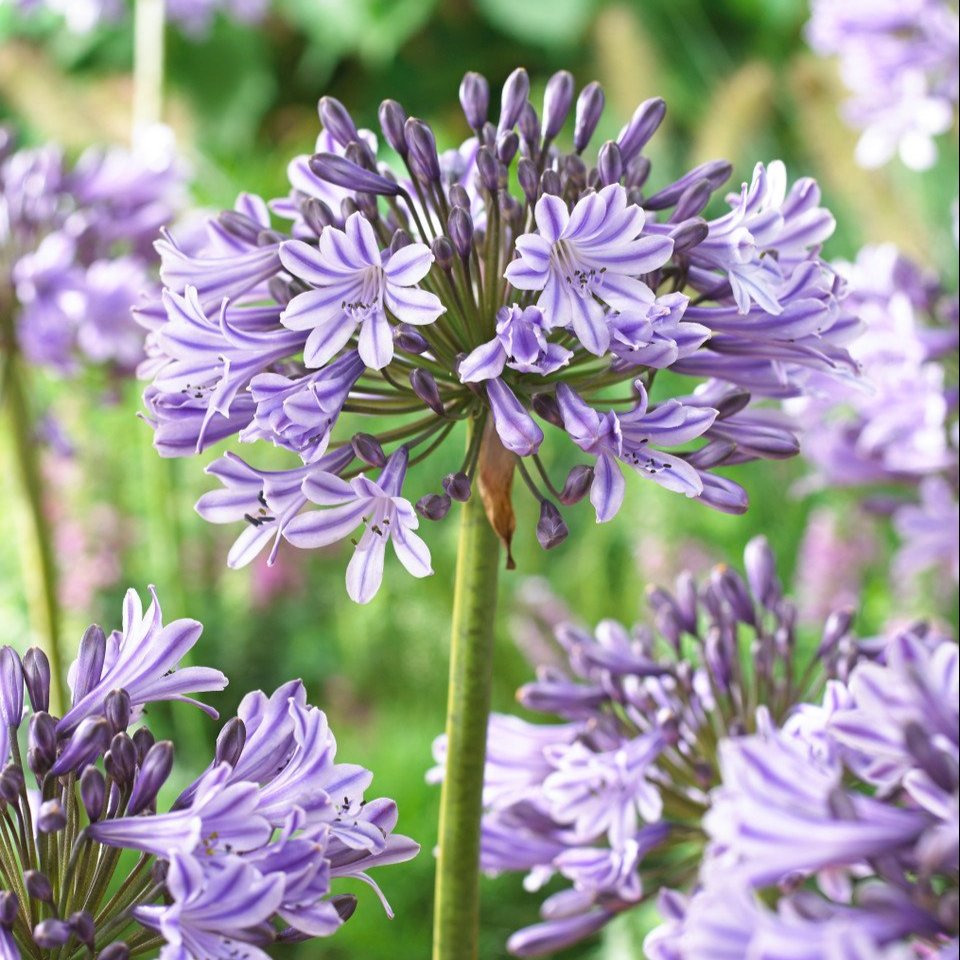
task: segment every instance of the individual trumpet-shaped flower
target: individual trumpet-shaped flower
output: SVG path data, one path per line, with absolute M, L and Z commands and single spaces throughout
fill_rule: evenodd
M 334 543 L 348 536 L 361 524 L 365 527 L 347 569 L 346 579 L 348 595 L 358 603 L 368 603 L 379 589 L 382 579 L 386 545 L 390 542 L 398 559 L 414 577 L 424 577 L 432 574 L 429 549 L 415 531 L 419 525 L 419 520 L 411 504 L 400 495 L 408 460 L 407 450 L 402 447 L 388 459 L 376 482 L 362 475 L 348 482 L 331 473 L 318 473 L 304 480 L 303 493 L 311 502 L 328 509 L 301 514 L 288 523 L 284 532 L 286 539 L 296 547 L 313 548 Z
M 318 249 L 298 240 L 287 241 L 281 248 L 281 261 L 290 273 L 316 288 L 298 295 L 287 306 L 281 316 L 282 324 L 293 330 L 310 330 L 304 349 L 304 362 L 310 367 L 320 367 L 336 356 L 359 328 L 358 353 L 368 367 L 378 370 L 388 366 L 393 358 L 393 334 L 386 310 L 399 322 L 420 325 L 433 323 L 445 310 L 437 295 L 416 286 L 430 271 L 434 258 L 427 246 L 415 242 L 390 252 L 385 262 L 372 226 L 358 211 L 348 217 L 343 231 L 331 226 L 322 232 Z

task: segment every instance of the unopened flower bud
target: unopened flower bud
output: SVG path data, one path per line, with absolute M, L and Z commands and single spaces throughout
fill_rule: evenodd
M 442 401 L 436 381 L 431 373 L 421 368 L 416 368 L 409 374 L 409 382 L 416 395 L 420 399 L 438 415 L 443 416 L 445 412 Z
M 73 704 L 77 703 L 100 681 L 106 649 L 106 639 L 103 629 L 98 625 L 91 625 L 84 633 L 81 639 L 75 667 L 73 682 Z
M 173 744 L 169 741 L 159 741 L 152 746 L 144 758 L 136 777 L 128 804 L 127 813 L 132 816 L 142 811 L 154 802 L 159 791 L 169 776 L 173 763 Z
M 443 478 L 442 483 L 443 488 L 448 495 L 454 500 L 461 502 L 465 502 L 469 500 L 471 495 L 471 482 L 469 477 L 465 474 L 461 472 L 449 474 Z
M 26 652 L 23 658 L 24 679 L 26 688 L 30 697 L 32 707 L 35 712 L 46 712 L 49 708 L 49 700 L 51 676 L 49 661 L 45 653 L 39 647 L 31 647 Z
M 583 152 L 594 133 L 598 124 L 604 107 L 605 98 L 601 85 L 595 81 L 587 85 L 578 96 L 575 115 L 574 148 L 578 154 Z
M 402 158 L 407 156 L 407 146 L 405 137 L 404 126 L 407 120 L 407 116 L 402 106 L 396 100 L 388 99 L 382 102 L 379 108 L 378 115 L 381 128 L 388 143 Z
M 518 118 L 518 130 L 530 155 L 535 157 L 538 153 L 541 133 L 541 127 L 539 118 L 533 105 L 528 101 L 523 105 Z
M 98 952 L 97 956 L 97 960 L 129 960 L 130 955 L 130 951 L 127 945 L 122 941 L 115 941 Z
M 332 897 L 330 901 L 342 921 L 348 921 L 355 911 L 358 903 L 356 896 L 348 894 L 342 894 Z
M 458 206 L 453 208 L 449 216 L 447 227 L 450 238 L 457 252 L 463 261 L 471 255 L 474 228 L 472 218 L 468 209 Z
M 711 577 L 720 594 L 726 601 L 738 621 L 750 625 L 756 625 L 756 614 L 752 598 L 742 577 L 734 570 L 726 566 L 722 566 L 714 569 Z
M 22 665 L 19 655 L 12 647 L 5 645 L 0 648 L 0 721 L 9 727 L 19 728 L 22 719 L 23 711 L 24 678 Z
M 300 207 L 301 216 L 313 233 L 319 236 L 326 227 L 336 223 L 336 219 L 330 207 L 324 202 L 316 198 L 312 197 L 305 200 Z
M 33 938 L 38 946 L 45 950 L 53 950 L 66 944 L 72 933 L 69 923 L 58 919 L 50 918 L 39 922 L 33 929 Z
M 713 192 L 709 180 L 701 179 L 689 185 L 680 196 L 674 210 L 669 219 L 670 222 L 679 222 L 697 216 L 702 212 L 709 202 Z
M 562 128 L 568 116 L 573 100 L 575 83 L 573 75 L 568 71 L 562 70 L 552 75 L 546 86 L 543 107 L 543 131 L 545 143 L 553 140 Z
M 456 255 L 456 252 L 450 240 L 445 236 L 440 236 L 433 240 L 431 247 L 431 251 L 434 261 L 441 270 L 448 271 L 452 269 Z
M 598 157 L 597 166 L 600 184 L 604 186 L 620 182 L 624 171 L 624 167 L 620 150 L 617 144 L 612 141 L 606 141 L 600 149 Z
M 499 192 L 499 163 L 493 152 L 488 147 L 481 147 L 477 153 L 476 162 L 479 179 L 484 189 L 492 193 Z
M 489 84 L 485 77 L 475 72 L 467 72 L 464 77 L 459 88 L 460 102 L 468 124 L 475 132 L 479 133 L 487 119 L 489 106 Z
M 689 186 L 701 180 L 705 180 L 709 183 L 711 190 L 715 190 L 728 179 L 732 171 L 732 166 L 729 162 L 716 160 L 704 162 L 673 183 L 665 187 L 644 201 L 644 207 L 648 210 L 660 210 L 669 208 L 675 205 Z
M 83 805 L 88 817 L 91 822 L 95 822 L 102 816 L 106 792 L 105 778 L 100 770 L 93 766 L 88 766 L 83 772 L 80 778 L 80 794 Z
M 352 214 L 359 211 L 359 207 L 354 197 L 346 197 L 341 200 L 340 209 L 340 214 L 341 220 L 345 222 Z M 355 196 L 359 196 L 358 192 Z
M 62 829 L 66 824 L 66 814 L 60 800 L 55 798 L 42 802 L 39 808 L 37 818 L 37 828 L 40 833 L 54 833 Z
M 621 132 L 618 138 L 618 142 L 624 161 L 628 162 L 637 156 L 659 127 L 666 113 L 666 104 L 662 98 L 653 98 L 645 101 L 637 107 L 631 119 Z
M 440 182 L 440 169 L 435 137 L 432 130 L 428 124 L 421 120 L 410 117 L 405 124 L 404 131 L 408 152 L 407 160 L 412 172 L 422 183 Z
M 111 691 L 105 700 L 104 713 L 114 732 L 118 733 L 126 730 L 129 724 L 132 710 L 131 700 L 128 693 L 122 689 Z
M 449 512 L 452 502 L 451 497 L 446 494 L 427 494 L 418 500 L 415 506 L 417 513 L 426 519 L 434 521 L 442 520 Z
M 529 95 L 529 78 L 525 70 L 521 67 L 514 70 L 504 83 L 501 95 L 501 107 L 497 130 L 498 134 L 502 133 L 513 128 Z
M 521 158 L 518 163 L 517 172 L 519 184 L 529 204 L 535 203 L 539 190 L 539 175 L 536 164 L 528 158 Z
M 156 739 L 147 727 L 142 726 L 133 733 L 132 738 L 137 749 L 138 763 L 142 764 L 146 755 L 154 744 Z
M 215 764 L 226 763 L 234 767 L 239 760 L 246 742 L 246 727 L 242 719 L 234 717 L 225 724 L 216 741 Z
M 381 444 L 374 436 L 366 433 L 356 433 L 351 440 L 351 446 L 358 459 L 373 467 L 384 467 L 387 459 Z
M 87 910 L 81 910 L 71 914 L 68 921 L 71 929 L 79 942 L 87 946 L 92 946 L 95 940 L 96 929 L 92 915 Z
M 553 548 L 563 542 L 569 534 L 569 530 L 558 509 L 551 501 L 544 499 L 540 505 L 540 514 L 536 529 L 536 534 L 538 541 L 543 549 L 548 550 Z
M 509 131 L 499 136 L 497 142 L 497 157 L 502 164 L 509 166 L 516 154 L 519 147 L 519 138 L 516 132 Z
M 309 165 L 312 172 L 326 182 L 352 190 L 388 196 L 398 196 L 401 191 L 399 185 L 386 177 L 358 165 L 347 158 L 328 153 L 318 153 L 310 158 Z
M 24 872 L 23 877 L 26 891 L 31 898 L 43 902 L 51 902 L 53 895 L 52 887 L 49 879 L 44 873 L 38 870 L 31 869 Z
M 345 147 L 352 142 L 359 140 L 360 136 L 352 118 L 344 105 L 338 100 L 330 96 L 325 96 L 320 98 L 318 106 L 318 112 L 324 128 L 340 146 Z
M 459 183 L 453 183 L 449 188 L 449 201 L 452 207 L 459 207 L 469 211 L 471 208 L 471 199 L 465 187 Z
M 674 253 L 678 254 L 690 251 L 704 241 L 709 233 L 709 226 L 703 218 L 694 217 L 680 223 L 672 231 L 670 236 L 674 243 Z
M 14 804 L 18 802 L 24 787 L 24 778 L 22 769 L 11 761 L 0 774 L 0 799 L 9 804 Z
M 107 748 L 110 742 L 111 730 L 109 722 L 104 717 L 87 717 L 76 727 L 56 761 L 50 769 L 50 773 L 58 776 L 65 773 L 81 769 L 89 763 L 94 762 Z
M 39 776 L 44 775 L 53 765 L 56 759 L 57 740 L 56 735 L 56 722 L 47 712 L 35 712 L 31 717 L 29 724 L 28 739 L 28 752 L 31 770 Z
M 0 891 L 0 926 L 8 930 L 14 926 L 19 909 L 19 899 L 16 894 L 11 891 Z
M 563 424 L 562 416 L 560 410 L 559 405 L 554 394 L 544 393 L 538 393 L 533 395 L 532 400 L 532 407 L 539 417 L 555 426 L 562 428 Z
M 233 210 L 227 210 L 220 213 L 217 218 L 217 223 L 225 232 L 238 239 L 251 245 L 256 245 L 259 233 L 263 229 L 262 225 L 241 212 Z
M 131 738 L 125 733 L 118 733 L 112 738 L 109 749 L 104 757 L 104 767 L 108 775 L 112 777 L 119 785 L 127 785 L 131 783 L 136 772 L 137 764 L 137 750 Z
M 559 497 L 561 503 L 569 506 L 578 502 L 590 492 L 594 477 L 594 468 L 587 465 L 577 465 L 572 468 L 567 477 Z
M 402 229 L 398 229 L 393 233 L 389 249 L 391 256 L 399 250 L 411 245 L 414 241 L 407 231 Z
M 416 328 L 407 324 L 398 324 L 394 331 L 394 338 L 397 348 L 404 352 L 416 355 L 422 354 L 429 349 L 429 344 L 423 336 Z
M 766 538 L 761 535 L 752 539 L 747 545 L 744 552 L 744 564 L 751 592 L 758 602 L 768 609 L 772 609 L 782 596 L 781 586 L 777 577 L 775 559 Z
M 547 195 L 560 196 L 563 190 L 563 186 L 559 172 L 551 168 L 544 171 L 541 176 L 540 181 L 540 193 Z
M 257 236 L 257 245 L 263 247 L 278 245 L 287 239 L 282 233 L 271 229 L 261 229 Z
M 853 611 L 848 609 L 843 609 L 832 612 L 825 622 L 820 645 L 816 654 L 821 657 L 829 655 L 836 647 L 839 642 L 848 635 L 853 622 Z

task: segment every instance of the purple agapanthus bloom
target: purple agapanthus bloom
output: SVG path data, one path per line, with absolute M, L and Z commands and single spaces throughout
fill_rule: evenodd
M 27 360 L 67 374 L 76 371 L 83 362 L 106 365 L 121 372 L 131 372 L 143 357 L 143 333 L 131 319 L 131 307 L 156 287 L 152 271 L 156 256 L 150 245 L 159 227 L 170 221 L 178 205 L 182 175 L 174 162 L 160 159 L 152 152 L 117 148 L 88 150 L 70 167 L 56 146 L 11 150 L 9 134 L 0 129 L 0 252 L 6 273 L 0 271 L 0 300 L 12 303 L 11 335 Z
M 214 469 L 229 491 L 201 501 L 200 511 L 218 522 L 244 518 L 251 525 L 230 557 L 243 562 L 278 537 L 306 548 L 349 538 L 365 516 L 367 528 L 350 567 L 351 595 L 370 599 L 379 585 L 386 539 L 415 576 L 430 572 L 428 553 L 414 536 L 409 501 L 423 518 L 438 520 L 472 494 L 509 507 L 506 484 L 514 468 L 540 503 L 539 543 L 551 549 L 568 535 L 560 510 L 590 494 L 599 520 L 611 519 L 624 499 L 621 463 L 671 489 L 733 514 L 747 509 L 746 491 L 716 468 L 797 453 L 797 441 L 774 403 L 805 394 L 813 374 L 850 378 L 857 370 L 844 345 L 858 329 L 841 305 L 844 290 L 819 251 L 834 225 L 810 179 L 788 186 L 783 164 L 758 165 L 750 184 L 727 198 L 729 213 L 708 221 L 699 215 L 732 172 L 726 162 L 703 163 L 673 183 L 654 183 L 644 149 L 665 115 L 659 98 L 642 103 L 619 137 L 588 158 L 586 150 L 600 118 L 604 98 L 598 83 L 586 86 L 573 106 L 573 78 L 563 70 L 551 81 L 542 119 L 528 100 L 529 79 L 520 69 L 507 80 L 500 117 L 488 120 L 489 85 L 480 75 L 467 74 L 460 94 L 471 136 L 460 148 L 439 152 L 432 128 L 387 99 L 378 113 L 384 138 L 406 167 L 394 170 L 377 160 L 378 139 L 356 125 L 343 105 L 327 96 L 318 103 L 323 129 L 312 156 L 297 156 L 288 169 L 291 192 L 269 204 L 249 195 L 208 223 L 207 242 L 187 251 L 168 237 L 158 243 L 167 296 L 139 313 L 150 334 L 145 403 L 161 454 L 185 456 L 227 438 L 268 442 L 300 458 L 283 475 L 222 459 Z M 463 423 L 471 436 L 459 468 L 418 499 L 403 494 L 404 471 L 385 464 L 426 459 Z M 550 427 L 593 459 L 575 465 L 568 481 L 552 479 L 544 442 Z M 573 109 L 575 150 L 564 153 L 555 141 Z M 684 395 L 670 396 L 677 378 L 656 378 L 663 369 L 691 379 Z M 388 469 L 391 484 L 369 480 L 368 470 Z M 371 417 L 375 433 L 358 432 L 357 417 Z M 276 230 L 269 211 L 289 225 Z M 475 489 L 499 481 L 505 490 Z
M 324 713 L 308 703 L 302 681 L 287 682 L 270 696 L 258 691 L 247 695 L 221 732 L 211 764 L 166 812 L 157 810 L 159 792 L 173 771 L 174 749 L 170 741 L 157 741 L 143 721 L 143 704 L 198 689 L 223 689 L 227 678 L 206 668 L 171 669 L 199 632 L 200 625 L 186 619 L 162 628 L 156 603 L 143 616 L 132 592 L 126 602 L 124 636 L 88 628 L 71 671 L 75 705 L 60 723 L 48 713 L 51 677 L 46 657 L 34 647 L 21 658 L 11 647 L 0 648 L 0 790 L 6 810 L 25 826 L 23 845 L 2 844 L 0 866 L 7 890 L 0 888 L 0 956 L 51 958 L 62 949 L 92 949 L 105 957 L 124 958 L 146 941 L 168 960 L 267 958 L 270 945 L 333 935 L 357 909 L 356 895 L 335 892 L 339 878 L 368 883 L 392 914 L 369 870 L 409 860 L 420 850 L 415 841 L 395 833 L 397 806 L 391 799 L 365 799 L 373 777 L 363 766 L 336 762 L 337 745 Z M 142 857 L 128 877 L 104 873 L 120 848 L 138 851 Z M 65 903 L 74 895 L 76 912 L 43 918 L 14 889 L 40 902 Z M 75 851 L 90 850 L 90 863 L 76 856 L 63 874 L 59 845 Z M 122 899 L 105 897 L 106 885 L 125 890 Z M 14 738 L 27 725 L 25 751 Z M 24 725 L 25 694 L 33 710 Z
M 958 780 L 958 648 L 955 640 L 919 623 L 876 640 L 857 640 L 851 633 L 852 613 L 839 609 L 828 618 L 813 656 L 803 656 L 794 605 L 784 597 L 769 547 L 758 537 L 744 551 L 745 576 L 719 566 L 702 585 L 682 573 L 674 591 L 647 590 L 655 624 L 628 628 L 604 620 L 593 634 L 567 623 L 555 628 L 561 664 L 543 668 L 517 695 L 523 707 L 562 718 L 560 723 L 535 723 L 495 714 L 489 729 L 481 861 L 487 872 L 520 871 L 532 892 L 559 876 L 570 883 L 543 900 L 541 921 L 512 935 L 507 948 L 518 957 L 551 954 L 595 933 L 614 917 L 660 894 L 664 923 L 646 941 L 646 955 L 657 960 L 741 960 L 744 956 L 868 959 L 903 948 L 918 958 L 957 934 L 950 904 L 957 888 Z M 446 747 L 442 737 L 435 745 L 433 780 L 442 779 Z
M 936 157 L 935 137 L 946 133 L 955 123 L 960 85 L 960 69 L 958 65 L 958 16 L 955 4 L 943 0 L 812 0 L 812 15 L 806 31 L 811 46 L 821 55 L 838 57 L 842 77 L 851 94 L 844 111 L 849 124 L 862 131 L 856 153 L 858 162 L 865 167 L 879 167 L 898 153 L 905 165 L 917 170 L 929 169 Z

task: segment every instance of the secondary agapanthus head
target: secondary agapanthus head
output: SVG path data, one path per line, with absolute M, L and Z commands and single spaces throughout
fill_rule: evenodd
M 214 522 L 248 521 L 230 562 L 244 563 L 271 540 L 319 547 L 366 527 L 359 550 L 379 538 L 361 588 L 351 575 L 350 595 L 367 601 L 380 585 L 382 546 L 389 537 L 399 549 L 420 516 L 437 521 L 495 474 L 505 489 L 515 468 L 540 504 L 539 541 L 549 548 L 568 532 L 558 508 L 589 496 L 599 522 L 613 518 L 623 501 L 626 471 L 725 511 L 746 509 L 744 490 L 714 469 L 760 457 L 791 456 L 797 443 L 776 408 L 754 409 L 750 400 L 802 395 L 810 369 L 849 374 L 855 368 L 843 344 L 857 329 L 840 307 L 837 279 L 818 253 L 834 224 L 810 179 L 788 186 L 783 164 L 757 165 L 750 183 L 724 201 L 729 212 L 711 221 L 700 215 L 731 171 L 724 162 L 703 164 L 672 183 L 657 183 L 643 150 L 665 115 L 662 99 L 642 103 L 619 137 L 586 154 L 603 108 L 603 90 L 592 82 L 576 98 L 573 76 L 562 70 L 547 83 L 542 116 L 531 105 L 528 75 L 521 69 L 507 78 L 496 123 L 489 120 L 489 86 L 479 74 L 466 75 L 459 95 L 472 136 L 457 149 L 439 153 L 431 127 L 388 99 L 379 109 L 383 136 L 407 169 L 377 163 L 375 135 L 357 128 L 343 104 L 325 96 L 318 107 L 324 128 L 314 153 L 290 164 L 291 194 L 270 204 L 248 195 L 209 224 L 209 243 L 198 254 L 183 251 L 168 237 L 160 242 L 165 301 L 142 312 L 152 335 L 146 401 L 159 452 L 172 457 L 199 451 L 222 439 L 266 440 L 299 456 L 302 466 L 267 474 L 231 455 L 210 467 L 227 488 L 200 500 L 199 512 Z M 471 428 L 461 467 L 419 498 L 406 494 L 404 468 L 429 457 L 460 422 Z M 371 469 L 389 471 L 391 507 L 402 523 L 383 523 L 361 501 L 354 480 Z M 552 476 L 542 452 L 549 432 L 572 441 L 566 449 L 583 459 L 565 480 Z M 682 396 L 663 396 L 661 369 L 691 378 Z M 406 566 L 419 575 L 429 571 L 429 555 L 415 540 Z M 513 518 L 493 517 L 494 526 L 508 539 Z M 572 146 L 562 131 L 573 113 Z M 510 502 L 500 489 L 485 501 Z M 289 225 L 277 230 L 270 211 Z
M 947 0 L 812 0 L 812 15 L 806 31 L 811 46 L 822 55 L 838 57 L 842 78 L 852 95 L 845 105 L 846 119 L 862 132 L 856 154 L 858 162 L 865 167 L 879 167 L 898 153 L 905 164 L 918 171 L 932 166 L 936 156 L 935 137 L 947 132 L 955 123 L 960 85 L 960 49 L 957 4 Z
M 880 640 L 858 640 L 851 634 L 851 613 L 841 610 L 827 619 L 818 645 L 805 653 L 792 603 L 784 597 L 767 544 L 759 538 L 747 545 L 744 576 L 721 566 L 701 586 L 684 573 L 673 592 L 649 590 L 655 625 L 629 628 L 604 620 L 593 634 L 567 623 L 556 630 L 563 665 L 543 669 L 517 696 L 523 707 L 561 719 L 543 724 L 495 714 L 489 734 L 481 860 L 486 871 L 523 871 L 527 888 L 535 891 L 557 875 L 571 884 L 543 901 L 542 922 L 514 934 L 508 948 L 521 957 L 551 953 L 594 933 L 620 913 L 671 889 L 675 920 L 648 942 L 648 955 L 665 960 L 752 956 L 746 946 L 722 950 L 723 940 L 685 941 L 678 951 L 675 933 L 686 910 L 683 899 L 708 874 L 716 879 L 729 916 L 740 916 L 757 892 L 778 883 L 795 894 L 814 874 L 832 899 L 843 882 L 869 900 L 871 886 L 857 872 L 895 850 L 906 865 L 922 848 L 956 891 L 955 849 L 945 840 L 956 817 L 956 642 L 919 624 Z M 922 883 L 904 893 L 904 911 L 867 945 L 956 934 L 949 893 L 941 896 L 939 872 L 931 893 Z M 781 911 L 817 924 L 814 946 L 827 931 L 828 916 L 865 938 L 875 917 L 836 900 L 818 913 L 799 910 L 807 894 L 798 894 Z M 736 929 L 736 944 L 767 944 L 758 931 L 777 925 L 757 901 L 751 926 Z M 435 750 L 441 778 L 446 749 L 442 737 Z M 922 761 L 911 753 L 923 740 L 931 744 Z M 920 776 L 917 770 L 935 771 L 936 782 Z M 810 960 L 833 955 L 811 948 Z M 711 913 L 720 928 L 725 915 Z
M 81 949 L 116 960 L 150 949 L 171 960 L 227 960 L 238 956 L 266 960 L 269 945 L 330 936 L 355 912 L 357 897 L 334 892 L 338 877 L 367 881 L 387 904 L 367 870 L 415 857 L 419 845 L 395 833 L 397 806 L 388 799 L 364 799 L 373 775 L 361 766 L 336 762 L 336 743 L 323 712 L 309 704 L 301 681 L 288 682 L 269 696 L 257 690 L 243 698 L 237 716 L 223 726 L 210 767 L 181 793 L 168 812 L 157 812 L 158 794 L 174 771 L 174 744 L 156 740 L 142 718 L 143 707 L 160 700 L 187 700 L 187 694 L 223 689 L 228 680 L 217 669 L 178 666 L 201 632 L 200 623 L 180 619 L 164 626 L 155 596 L 146 613 L 132 590 L 125 600 L 123 629 L 106 636 L 98 626 L 87 629 L 70 672 L 72 706 L 61 720 L 49 714 L 50 666 L 36 647 L 20 658 L 11 647 L 0 647 L 0 798 L 24 828 L 0 848 L 4 890 L 0 891 L 0 956 L 45 958 Z M 107 897 L 117 862 L 111 848 L 136 850 L 142 855 L 129 875 L 122 878 L 123 897 Z M 26 722 L 25 691 L 33 712 Z
M 15 337 L 16 345 L 28 360 L 68 374 L 82 363 L 109 364 L 120 371 L 131 372 L 143 357 L 143 333 L 131 319 L 131 308 L 156 286 L 152 271 L 156 258 L 150 244 L 158 229 L 170 221 L 179 203 L 181 176 L 175 163 L 160 160 L 145 151 L 129 151 L 118 147 L 89 149 L 71 166 L 56 145 L 16 150 L 10 140 L 0 143 L 0 297 L 5 335 Z

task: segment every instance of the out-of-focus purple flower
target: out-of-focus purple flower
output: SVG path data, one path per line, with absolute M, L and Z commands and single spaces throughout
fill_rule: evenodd
M 484 125 L 491 92 L 484 78 L 470 74 L 460 95 L 475 135 L 457 148 L 439 151 L 432 130 L 390 99 L 378 111 L 383 135 L 407 169 L 395 171 L 377 159 L 378 141 L 329 96 L 319 102 L 322 130 L 313 156 L 298 156 L 287 169 L 291 192 L 269 204 L 249 194 L 207 224 L 206 241 L 186 248 L 167 236 L 159 242 L 165 298 L 139 311 L 149 334 L 145 403 L 161 454 L 186 456 L 230 437 L 271 443 L 298 456 L 302 464 L 270 473 L 223 458 L 213 469 L 229 488 L 201 501 L 198 509 L 213 522 L 248 521 L 228 561 L 238 565 L 281 538 L 314 548 L 350 537 L 360 517 L 386 511 L 364 535 L 351 566 L 352 594 L 369 599 L 382 578 L 382 546 L 391 538 L 416 576 L 430 571 L 425 547 L 407 551 L 408 503 L 419 503 L 424 517 L 438 520 L 493 474 L 484 467 L 495 457 L 520 470 L 539 507 L 538 540 L 547 550 L 562 541 L 568 529 L 560 510 L 590 495 L 599 520 L 611 519 L 624 499 L 623 463 L 669 489 L 733 514 L 747 509 L 747 492 L 714 469 L 797 453 L 797 439 L 774 404 L 758 409 L 752 397 L 774 401 L 806 394 L 811 377 L 853 377 L 856 368 L 844 345 L 858 330 L 842 306 L 843 288 L 819 251 L 835 225 L 809 178 L 789 186 L 783 164 L 758 165 L 751 181 L 726 199 L 728 213 L 708 222 L 700 214 L 732 172 L 724 161 L 702 164 L 672 183 L 649 189 L 645 147 L 665 115 L 662 99 L 642 103 L 621 135 L 588 160 L 584 153 L 604 103 L 599 86 L 589 85 L 576 103 L 576 152 L 567 155 L 555 144 L 574 97 L 569 73 L 551 79 L 542 124 L 529 100 L 529 79 L 518 69 L 505 84 L 498 127 Z M 470 424 L 474 438 L 454 475 L 466 477 L 459 490 L 408 497 L 399 486 L 372 490 L 366 471 L 399 454 L 417 463 L 438 449 L 461 421 Z M 578 463 L 572 490 L 552 480 L 543 457 L 545 425 L 561 430 L 596 463 Z M 351 415 L 381 418 L 358 451 L 336 428 Z M 693 378 L 686 395 L 669 396 L 673 382 L 661 369 Z M 285 230 L 274 229 L 270 213 L 289 222 Z M 303 513 L 310 499 L 326 509 Z
M 813 49 L 822 55 L 839 57 L 840 73 L 851 94 L 844 111 L 849 124 L 862 131 L 855 156 L 862 167 L 879 167 L 898 154 L 905 165 L 917 170 L 929 169 L 936 157 L 935 137 L 948 131 L 955 121 L 960 83 L 958 63 L 958 17 L 955 5 L 945 0 L 814 0 L 806 35 Z
M 556 640 L 566 661 L 543 668 L 517 695 L 523 707 L 562 718 L 561 723 L 534 723 L 495 714 L 489 730 L 481 861 L 487 872 L 521 871 L 531 892 L 559 876 L 571 883 L 544 899 L 539 922 L 511 936 L 507 948 L 517 956 L 538 956 L 561 950 L 601 929 L 612 918 L 660 892 L 665 922 L 647 939 L 646 954 L 657 960 L 735 960 L 754 955 L 819 960 L 827 955 L 862 960 L 916 945 L 919 951 L 953 935 L 951 905 L 957 882 L 958 648 L 954 640 L 920 624 L 868 642 L 853 638 L 849 612 L 831 614 L 811 658 L 796 631 L 796 609 L 783 595 L 771 553 L 761 538 L 745 550 L 746 578 L 729 568 L 716 567 L 701 585 L 682 573 L 673 592 L 654 587 L 647 592 L 656 627 L 601 622 L 593 634 L 568 624 L 556 627 Z M 434 781 L 442 779 L 446 747 L 442 737 L 435 744 Z
M 949 573 L 956 583 L 960 578 L 960 509 L 955 488 L 943 477 L 933 476 L 924 479 L 918 486 L 918 502 L 900 506 L 893 512 L 892 523 L 902 542 L 894 559 L 895 573 L 899 576 L 909 578 L 931 568 Z

